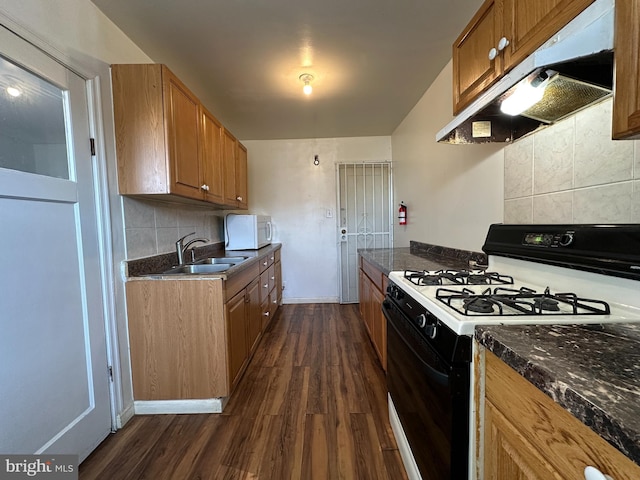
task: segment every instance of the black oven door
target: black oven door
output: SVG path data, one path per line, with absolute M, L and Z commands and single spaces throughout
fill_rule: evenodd
M 424 480 L 454 480 L 466 479 L 468 474 L 469 428 L 469 363 L 454 366 L 443 360 L 413 324 L 391 300 L 387 299 L 383 304 L 383 311 L 387 320 L 387 386 L 420 473 Z

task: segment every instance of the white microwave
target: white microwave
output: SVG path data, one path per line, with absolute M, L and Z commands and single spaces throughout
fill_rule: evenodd
M 240 214 L 228 214 L 225 219 L 225 228 L 226 244 L 225 246 L 227 250 L 243 250 L 258 249 L 264 246 L 271 244 L 272 234 L 272 225 L 270 216 L 262 215 Z

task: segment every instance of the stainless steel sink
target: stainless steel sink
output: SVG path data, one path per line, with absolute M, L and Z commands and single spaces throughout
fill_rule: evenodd
M 234 265 L 242 262 L 249 258 L 245 256 L 232 256 L 228 257 L 215 257 L 207 258 L 194 262 L 199 265 L 204 264 L 232 264 Z
M 196 274 L 211 274 L 224 272 L 234 265 L 230 263 L 217 263 L 213 264 L 202 264 L 184 265 L 175 267 L 163 272 L 162 275 L 173 275 Z

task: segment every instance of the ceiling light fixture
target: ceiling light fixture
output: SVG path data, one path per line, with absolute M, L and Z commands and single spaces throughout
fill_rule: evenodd
M 9 95 L 13 97 L 19 97 L 22 93 L 22 92 L 19 88 L 13 87 L 9 86 L 11 87 L 7 87 L 6 90 Z
M 516 86 L 514 91 L 502 102 L 500 108 L 503 113 L 514 116 L 519 114 L 528 109 L 537 103 L 543 98 L 550 76 L 547 71 L 542 70 L 532 79 L 527 78 L 522 81 Z
M 311 81 L 315 78 L 310 74 L 305 73 L 305 74 L 300 75 L 299 78 L 304 84 L 303 89 L 303 91 L 305 95 L 309 95 L 311 94 L 313 89 L 312 90 Z

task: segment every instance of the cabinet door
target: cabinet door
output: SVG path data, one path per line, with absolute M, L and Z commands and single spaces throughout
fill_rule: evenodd
M 236 192 L 236 170 L 237 140 L 228 130 L 223 129 L 223 151 L 224 173 L 224 204 L 231 207 L 237 207 Z
M 199 121 L 200 110 L 198 99 L 188 90 L 184 84 L 167 69 L 163 67 L 163 78 L 165 110 L 166 114 L 165 123 L 170 171 L 170 193 L 176 194 L 198 199 L 202 199 L 200 161 L 198 153 Z
M 485 459 L 484 478 L 498 480 L 562 480 L 566 477 L 561 476 L 526 440 L 524 436 L 514 428 L 496 408 L 487 400 L 485 404 Z
M 453 111 L 455 115 L 465 107 L 481 92 L 494 82 L 502 74 L 502 56 L 498 54 L 494 60 L 489 60 L 489 53 L 491 49 L 497 46 L 502 19 L 501 14 L 501 0 L 488 0 L 484 3 L 453 45 Z
M 377 288 L 373 288 L 372 303 L 372 314 L 373 342 L 379 358 L 384 370 L 386 371 L 386 319 L 382 311 L 382 303 L 384 299 L 384 295 Z
M 222 150 L 222 133 L 223 127 L 212 114 L 202 107 L 201 110 L 201 144 L 200 152 L 201 166 L 203 174 L 202 183 L 204 199 L 207 201 L 218 204 L 224 203 L 224 168 Z
M 640 81 L 640 24 L 638 20 L 640 16 L 640 0 L 626 0 L 616 2 L 615 9 L 615 86 L 613 108 L 613 118 L 612 139 L 619 139 L 631 138 L 636 139 L 640 138 L 640 92 L 638 88 Z
M 509 41 L 509 45 L 504 49 L 504 70 L 506 71 L 515 66 L 561 29 L 595 0 L 504 0 L 504 7 L 503 24 L 499 33 Z
M 256 345 L 262 330 L 262 312 L 260 298 L 259 282 L 256 278 L 246 289 L 247 319 L 248 345 L 248 352 L 252 352 Z
M 247 176 L 248 172 L 247 159 L 247 150 L 245 146 L 238 142 L 235 177 L 236 193 L 236 201 L 237 199 L 239 209 L 248 209 L 247 189 L 248 191 L 247 184 L 248 179 Z
M 245 290 L 242 290 L 226 304 L 228 355 L 229 375 L 229 381 L 232 388 L 235 386 L 248 355 L 247 340 L 247 327 L 246 323 L 247 313 L 247 309 L 245 299 Z

